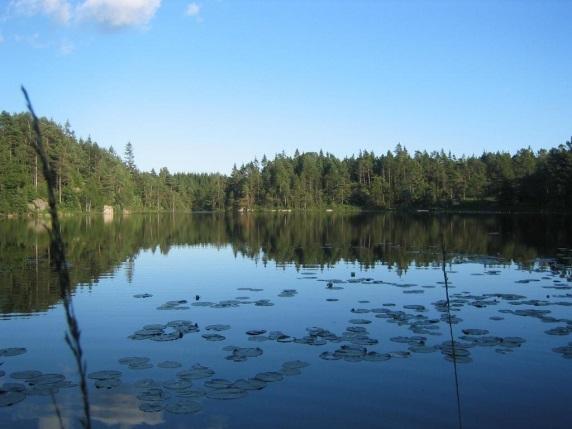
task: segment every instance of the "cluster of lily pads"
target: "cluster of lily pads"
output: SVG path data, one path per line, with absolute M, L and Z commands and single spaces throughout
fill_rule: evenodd
M 139 390 L 137 397 L 140 401 L 139 409 L 145 412 L 159 412 L 163 410 L 177 414 L 193 414 L 198 412 L 202 409 L 201 398 L 220 400 L 229 400 L 242 398 L 250 391 L 260 390 L 266 387 L 269 383 L 281 381 L 287 376 L 299 375 L 302 369 L 309 364 L 305 362 L 296 360 L 286 362 L 282 365 L 281 370 L 257 373 L 253 378 L 232 380 L 211 377 L 216 373 L 211 369 L 196 363 L 188 370 L 183 370 L 177 373 L 177 379 L 161 382 L 150 379 L 141 380 L 135 383 L 135 387 Z M 195 386 L 196 381 L 205 379 L 201 386 Z
M 0 386 L 0 407 L 4 407 L 13 405 L 22 401 L 28 396 L 49 396 L 57 393 L 59 389 L 75 387 L 78 385 L 71 381 L 67 380 L 63 374 L 53 373 L 45 373 L 35 370 L 24 370 L 11 373 L 10 378 L 18 381 L 14 382 L 6 382 Z
M 256 306 L 273 306 L 274 304 L 269 299 L 249 300 L 248 297 L 238 297 L 241 299 L 223 300 L 218 302 L 198 301 L 191 304 L 192 306 L 201 307 L 206 307 L 222 309 L 227 308 L 232 308 L 247 304 L 253 304 Z
M 185 305 L 189 302 L 186 300 L 176 300 L 172 301 L 169 301 L 157 307 L 157 310 L 187 310 L 191 308 L 187 305 Z
M 153 341 L 157 341 L 161 342 L 166 341 L 172 341 L 180 339 L 186 334 L 199 332 L 200 330 L 197 323 L 185 320 L 175 320 L 163 325 L 164 324 L 155 324 L 145 325 L 142 329 L 138 330 L 128 337 L 129 339 L 138 340 L 144 340 L 148 339 Z

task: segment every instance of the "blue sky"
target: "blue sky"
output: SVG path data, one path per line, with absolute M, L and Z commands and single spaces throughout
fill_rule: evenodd
M 339 156 L 350 155 L 364 149 L 385 152 L 399 142 L 412 151 L 445 149 L 457 154 L 479 154 L 484 150 L 516 150 L 522 147 L 545 148 L 564 143 L 572 133 L 572 1 L 439 1 L 207 0 L 0 0 L 0 110 L 23 111 L 24 104 L 18 85 L 25 84 L 39 113 L 61 122 L 69 120 L 76 133 L 122 153 L 127 140 L 133 142 L 137 164 L 143 169 L 167 167 L 172 171 L 230 171 L 233 165 L 281 152 L 325 150 Z

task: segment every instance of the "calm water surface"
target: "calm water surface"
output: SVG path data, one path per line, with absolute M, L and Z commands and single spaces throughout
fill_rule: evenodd
M 74 299 L 89 371 L 118 370 L 122 375 L 101 383 L 89 380 L 94 427 L 271 428 L 567 428 L 571 427 L 572 379 L 572 228 L 567 217 L 519 216 L 473 216 L 325 215 L 223 216 L 221 215 L 134 216 L 104 220 L 99 217 L 68 219 L 63 223 L 74 286 Z M 76 383 L 75 365 L 64 342 L 65 325 L 56 282 L 50 270 L 48 238 L 41 223 L 32 220 L 0 221 L 0 349 L 23 347 L 27 352 L 13 356 L 0 350 L 0 428 L 59 428 L 52 396 L 63 415 L 65 428 L 79 427 L 80 405 L 77 387 L 65 387 L 56 379 L 44 384 L 11 376 L 27 369 L 61 375 Z M 21 389 L 20 402 L 3 407 L 2 396 Z M 243 381 L 225 388 L 236 380 L 256 378 L 258 390 L 245 390 Z M 124 356 L 149 358 L 131 366 L 118 363 Z M 442 236 L 446 246 L 447 289 L 442 266 Z M 298 361 L 308 365 L 298 369 L 284 369 L 284 362 Z M 180 404 L 190 404 L 194 413 L 176 413 Z M 164 368 L 163 361 L 179 362 L 180 368 Z M 162 398 L 149 396 L 151 383 Z M 223 330 L 211 329 L 216 324 L 230 325 Z M 247 335 L 250 330 L 266 330 L 259 335 Z M 242 396 L 224 401 L 216 396 Z M 191 371 L 196 363 L 209 368 Z

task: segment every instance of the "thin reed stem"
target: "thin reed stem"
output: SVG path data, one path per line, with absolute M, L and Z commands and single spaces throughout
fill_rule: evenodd
M 458 421 L 459 429 L 463 428 L 462 421 L 461 404 L 458 372 L 456 358 L 457 360 L 456 348 L 454 338 L 451 315 L 448 278 L 446 270 L 446 262 L 447 258 L 443 225 L 441 227 L 441 242 L 442 264 L 442 270 L 444 279 L 445 287 L 447 310 L 447 318 L 449 329 L 450 339 L 452 350 L 452 359 L 454 371 L 454 375 L 457 407 Z
M 65 340 L 71 350 L 75 360 L 80 380 L 80 388 L 83 405 L 83 417 L 80 421 L 85 429 L 91 429 L 91 421 L 89 400 L 86 376 L 87 366 L 84 358 L 80 340 L 81 334 L 77 318 L 75 314 L 71 292 L 71 282 L 65 256 L 65 247 L 59 220 L 55 190 L 56 190 L 56 176 L 50 165 L 43 143 L 39 120 L 35 113 L 26 90 L 22 85 L 21 89 L 26 100 L 28 110 L 32 117 L 32 125 L 35 136 L 34 148 L 40 159 L 42 166 L 42 172 L 47 184 L 48 200 L 52 226 L 49 232 L 54 265 L 59 281 L 60 296 L 62 300 L 68 329 L 65 335 Z

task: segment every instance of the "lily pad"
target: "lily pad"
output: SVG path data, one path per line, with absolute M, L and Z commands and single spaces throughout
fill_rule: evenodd
M 204 328 L 208 331 L 216 331 L 216 332 L 228 330 L 232 327 L 230 325 L 220 324 L 216 324 L 212 325 L 209 325 Z
M 137 398 L 142 401 L 152 401 L 150 402 L 162 401 L 170 398 L 171 395 L 160 388 L 151 388 L 143 391 L 138 394 Z
M 212 379 L 205 382 L 204 386 L 211 389 L 222 389 L 230 387 L 232 384 L 232 382 L 226 379 L 221 379 L 215 378 L 217 379 Z
M 485 329 L 462 329 L 463 333 L 467 335 L 485 335 L 489 333 L 489 331 Z
M 260 390 L 266 387 L 267 383 L 263 381 L 253 378 L 248 379 L 240 379 L 235 381 L 230 387 L 239 389 L 244 390 Z
M 10 377 L 14 379 L 20 379 L 29 380 L 33 379 L 42 375 L 42 372 L 35 370 L 24 370 L 26 371 L 21 371 L 10 373 Z
M 162 403 L 160 402 L 143 402 L 139 405 L 139 409 L 144 412 L 158 412 L 162 411 L 164 407 Z
M 189 400 L 181 400 L 174 403 L 167 404 L 165 407 L 165 410 L 171 413 L 178 414 L 191 414 L 199 412 L 202 408 L 201 404 L 195 401 Z
M 271 382 L 282 381 L 283 379 L 283 375 L 278 372 L 273 371 L 269 372 L 263 372 L 258 374 L 253 378 L 266 382 Z
M 299 375 L 302 373 L 299 368 L 288 368 L 282 367 L 279 372 L 281 374 L 287 376 L 292 376 Z
M 327 352 L 323 352 L 318 356 L 322 359 L 327 360 L 338 360 L 342 359 L 342 356 L 338 355 L 333 352 L 325 351 Z
M 0 357 L 11 357 L 23 354 L 27 352 L 27 349 L 22 347 L 13 347 L 11 348 L 6 348 L 0 349 Z
M 209 378 L 216 373 L 211 369 L 203 366 L 199 364 L 195 364 L 190 370 L 184 370 L 177 373 L 178 377 L 185 380 L 191 380 L 196 379 Z
M 151 368 L 154 366 L 150 363 L 146 362 L 136 362 L 128 365 L 129 370 L 130 369 L 137 370 L 142 370 Z
M 379 362 L 386 361 L 390 359 L 391 359 L 391 355 L 387 353 L 380 353 L 373 351 L 371 351 L 367 353 L 362 357 L 364 361 L 373 362 Z
M 22 401 L 26 398 L 26 394 L 22 392 L 10 391 L 0 391 L 0 407 L 6 407 L 14 405 Z
M 181 380 L 170 380 L 162 383 L 162 386 L 167 389 L 172 390 L 182 390 L 190 388 L 193 384 L 189 381 Z
M 65 380 L 65 376 L 61 374 L 51 373 L 46 374 L 42 374 L 36 377 L 27 380 L 28 383 L 34 385 L 47 385 L 59 383 Z
M 371 320 L 363 319 L 353 319 L 349 320 L 349 323 L 354 324 L 370 324 L 371 322 Z
M 157 364 L 157 367 L 167 369 L 172 369 L 179 368 L 182 366 L 181 363 L 174 361 L 164 361 Z
M 222 341 L 226 339 L 227 338 L 222 335 L 218 334 L 203 334 L 202 337 L 208 341 Z
M 95 385 L 96 388 L 101 389 L 111 389 L 117 387 L 121 384 L 121 380 L 118 378 L 110 378 L 108 379 L 100 379 L 96 380 Z
M 298 369 L 303 368 L 309 366 L 309 363 L 299 360 L 295 360 L 291 361 L 288 361 L 283 363 L 282 367 L 285 368 Z
M 116 378 L 120 377 L 122 373 L 120 371 L 112 370 L 101 370 L 103 371 L 98 371 L 88 374 L 88 378 L 98 380 L 103 380 Z
M 246 391 L 242 389 L 231 387 L 227 387 L 229 388 L 218 389 L 207 392 L 206 397 L 211 399 L 226 400 L 238 399 L 246 396 Z
M 186 389 L 178 390 L 175 392 L 177 397 L 190 398 L 198 398 L 202 397 L 206 395 L 206 391 L 204 389 L 196 388 L 188 388 L 190 389 Z
M 570 327 L 556 327 L 545 331 L 546 334 L 551 335 L 564 336 L 569 334 L 572 332 L 572 328 Z
M 121 358 L 117 361 L 122 365 L 143 364 L 147 363 L 151 360 L 150 359 L 146 357 L 123 357 L 125 358 Z
M 26 391 L 26 387 L 24 384 L 20 383 L 5 383 L 1 386 L 0 390 L 16 392 L 24 392 Z

